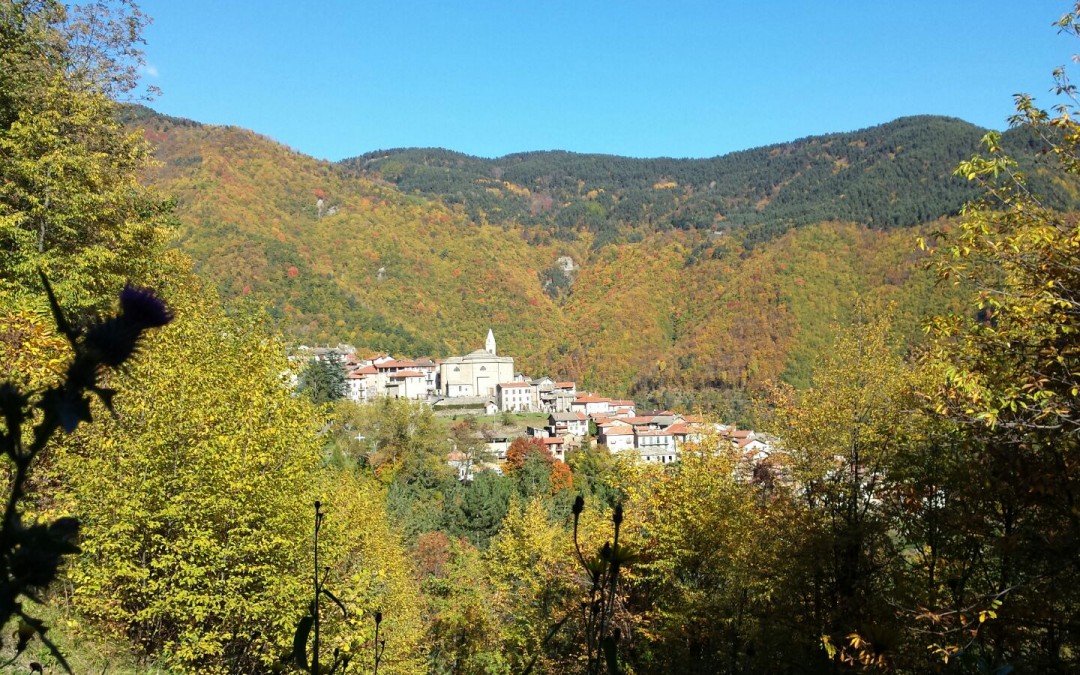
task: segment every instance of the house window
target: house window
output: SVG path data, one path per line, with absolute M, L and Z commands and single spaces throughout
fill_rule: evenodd
M 455 366 L 453 370 L 453 372 L 459 372 L 460 370 L 460 368 L 456 366 Z
M 481 366 L 480 369 L 480 371 L 486 371 L 486 366 Z

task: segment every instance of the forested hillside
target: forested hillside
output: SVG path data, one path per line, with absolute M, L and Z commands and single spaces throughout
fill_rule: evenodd
M 403 354 L 440 356 L 472 350 L 490 325 L 520 369 L 582 381 L 583 385 L 666 405 L 704 403 L 736 412 L 745 392 L 774 377 L 805 385 L 814 364 L 839 327 L 851 320 L 851 302 L 861 297 L 868 312 L 892 311 L 905 341 L 918 338 L 920 317 L 949 306 L 952 289 L 934 287 L 914 251 L 915 235 L 946 224 L 972 190 L 951 173 L 957 161 L 976 152 L 983 130 L 957 120 L 932 117 L 909 118 L 864 131 L 809 139 L 709 160 L 651 160 L 538 153 L 485 161 L 440 151 L 399 151 L 374 160 L 336 165 L 309 158 L 247 130 L 209 126 L 157 115 L 144 108 L 129 108 L 126 118 L 143 129 L 161 163 L 149 178 L 177 200 L 178 242 L 226 298 L 252 298 L 296 341 L 350 344 Z M 694 209 L 711 214 L 707 223 L 677 220 Z M 1063 183 L 1046 183 L 1047 191 L 1064 200 Z M 556 262 L 563 255 L 574 260 L 570 273 Z M 435 190 L 438 175 L 453 188 Z
M 355 173 L 393 183 L 405 192 L 435 196 L 463 207 L 476 222 L 512 222 L 526 224 L 536 238 L 574 239 L 582 229 L 595 233 L 594 246 L 631 237 L 633 233 L 672 229 L 721 229 L 750 227 L 747 242 L 764 241 L 796 226 L 835 220 L 855 222 L 879 229 L 916 225 L 958 213 L 961 206 L 975 194 L 965 179 L 952 175 L 957 163 L 975 153 L 986 130 L 955 118 L 917 115 L 858 131 L 821 136 L 704 159 L 641 159 L 560 152 L 532 152 L 486 160 L 438 149 L 405 149 L 374 152 L 341 162 Z M 1018 157 L 1030 160 L 1040 148 L 1030 132 L 1017 130 L 1007 133 L 1002 143 Z M 1032 184 L 1058 207 L 1071 198 L 1047 180 Z
M 1072 674 L 1080 669 L 1080 223 L 1038 193 L 1069 195 L 1080 172 L 1080 126 L 1075 105 L 1047 111 L 1020 95 L 1014 134 L 987 134 L 985 152 L 959 164 L 975 196 L 955 217 L 944 211 L 910 227 L 871 227 L 855 218 L 777 228 L 762 239 L 752 225 L 678 228 L 630 220 L 616 238 L 580 223 L 556 236 L 535 222 L 473 218 L 468 209 L 305 157 L 251 132 L 165 118 L 114 101 L 135 86 L 144 17 L 129 3 L 0 2 L 0 470 L 6 506 L 0 533 L 0 660 L 6 672 L 237 674 L 302 673 L 644 675 L 652 673 Z M 515 438 L 495 472 L 488 442 L 536 418 L 440 419 L 427 403 L 383 396 L 368 404 L 317 401 L 293 384 L 288 340 L 349 338 L 362 347 L 435 352 L 473 348 L 490 325 L 521 365 L 673 404 L 712 403 L 726 415 L 692 415 L 670 461 L 647 462 L 643 446 L 609 449 L 588 434 L 559 462 L 539 437 Z M 718 423 L 750 409 L 768 441 Z M 1080 39 L 1079 2 L 1056 25 Z M 1057 70 L 1053 87 L 1076 100 L 1080 92 Z M 1044 143 L 1045 161 L 1023 155 Z

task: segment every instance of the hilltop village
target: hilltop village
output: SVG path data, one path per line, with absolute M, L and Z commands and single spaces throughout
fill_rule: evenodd
M 700 444 L 707 439 L 729 444 L 753 464 L 769 456 L 773 449 L 770 437 L 730 425 L 706 422 L 703 418 L 664 410 L 638 411 L 634 400 L 605 398 L 592 392 L 578 391 L 575 381 L 557 381 L 549 377 L 532 378 L 515 370 L 513 356 L 499 355 L 494 332 L 489 329 L 483 348 L 465 355 L 438 359 L 424 358 L 398 359 L 386 353 L 361 356 L 351 347 L 323 348 L 300 347 L 308 359 L 335 359 L 344 368 L 346 398 L 364 404 L 383 396 L 427 402 L 437 412 L 448 414 L 506 415 L 548 413 L 544 426 L 527 426 L 522 435 L 540 440 L 554 459 L 565 462 L 567 453 L 589 443 L 605 445 L 612 454 L 633 454 L 644 462 L 667 464 L 678 461 L 686 444 Z M 458 450 L 448 453 L 447 462 L 457 468 L 460 480 L 469 480 L 477 470 L 499 470 L 497 463 L 480 463 Z M 514 437 L 487 434 L 484 438 L 488 456 L 502 462 Z

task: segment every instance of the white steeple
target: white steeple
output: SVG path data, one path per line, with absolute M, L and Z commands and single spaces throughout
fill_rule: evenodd
M 493 332 L 489 327 L 489 329 L 485 343 L 485 350 L 493 355 L 497 355 L 496 348 L 496 341 Z

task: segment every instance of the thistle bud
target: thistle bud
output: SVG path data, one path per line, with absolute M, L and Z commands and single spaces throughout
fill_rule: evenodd
M 164 301 L 156 295 L 155 290 L 139 288 L 129 284 L 121 292 L 120 301 L 122 316 L 136 324 L 140 329 L 144 329 L 164 326 L 172 320 L 173 316 Z

